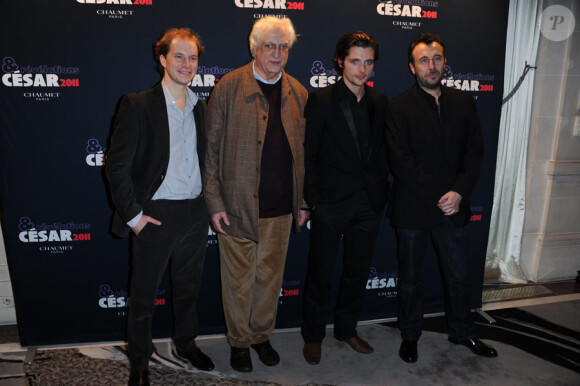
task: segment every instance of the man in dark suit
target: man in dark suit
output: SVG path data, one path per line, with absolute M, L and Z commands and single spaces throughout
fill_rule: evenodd
M 125 96 L 121 101 L 114 125 L 114 130 L 107 158 L 106 169 L 112 198 L 116 209 L 112 229 L 117 236 L 126 237 L 132 229 L 134 234 L 132 248 L 133 253 L 128 324 L 128 341 L 131 370 L 129 384 L 149 384 L 148 361 L 154 350 L 151 334 L 151 324 L 157 290 L 166 267 L 171 259 L 171 275 L 173 290 L 174 333 L 173 340 L 178 354 L 199 369 L 208 371 L 214 368 L 213 361 L 198 349 L 194 340 L 198 331 L 196 300 L 199 293 L 208 232 L 209 218 L 202 196 L 201 180 L 204 169 L 204 150 L 205 144 L 204 117 L 205 105 L 188 87 L 197 70 L 199 57 L 204 49 L 199 38 L 188 29 L 172 29 L 167 31 L 154 47 L 163 80 L 151 89 Z
M 397 234 L 399 271 L 398 275 L 399 323 L 402 339 L 399 354 L 404 361 L 411 363 L 417 360 L 417 341 L 421 335 L 422 307 L 421 280 L 421 266 L 426 249 L 431 239 L 438 255 L 444 285 L 445 307 L 451 342 L 465 345 L 478 355 L 490 357 L 498 356 L 496 351 L 476 338 L 470 312 L 467 238 L 466 227 L 470 218 L 470 198 L 479 174 L 483 157 L 483 140 L 477 111 L 472 94 L 440 85 L 446 62 L 444 44 L 439 36 L 425 33 L 419 36 L 410 45 L 408 51 L 409 66 L 416 79 L 415 86 L 392 100 L 389 105 L 387 137 L 387 146 L 391 170 L 395 178 L 391 208 L 391 220 Z
M 330 302 L 333 267 L 337 257 L 341 237 L 344 241 L 343 267 L 338 299 L 334 311 L 334 334 L 337 339 L 346 342 L 356 351 L 367 354 L 373 352 L 372 347 L 357 335 L 356 327 L 384 207 L 389 193 L 388 172 L 384 138 L 387 96 L 365 84 L 372 72 L 379 53 L 379 43 L 365 32 L 357 31 L 343 36 L 338 40 L 334 60 L 337 68 L 342 77 L 338 82 L 310 95 L 305 109 L 306 125 L 305 160 L 305 199 L 312 212 L 311 217 L 310 247 L 303 302 L 304 322 L 302 326 L 302 334 L 305 341 L 303 355 L 309 364 L 318 364 L 321 356 L 321 343 L 324 338 L 328 308 Z

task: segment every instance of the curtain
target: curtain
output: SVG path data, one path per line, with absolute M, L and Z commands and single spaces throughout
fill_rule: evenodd
M 507 35 L 504 83 L 504 94 L 519 86 L 518 90 L 506 102 L 505 98 L 501 113 L 493 202 L 486 258 L 486 269 L 499 269 L 501 273 L 499 281 L 510 283 L 527 283 L 519 264 L 525 212 L 526 165 L 533 93 L 533 76 L 527 76 L 523 81 L 519 80 L 527 64 L 535 65 L 540 32 L 540 20 L 543 1 L 517 0 L 510 0 Z

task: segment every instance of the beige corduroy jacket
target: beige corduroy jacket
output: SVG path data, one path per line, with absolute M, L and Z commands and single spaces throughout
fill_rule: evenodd
M 231 225 L 225 228 L 229 235 L 258 241 L 259 198 L 258 193 L 260 177 L 262 150 L 265 137 L 268 113 L 268 102 L 253 74 L 252 61 L 250 63 L 230 72 L 222 77 L 211 94 L 206 111 L 207 146 L 206 151 L 206 171 L 203 183 L 204 196 L 210 215 L 226 211 Z M 281 106 L 282 122 L 292 152 L 294 176 L 293 183 L 293 216 L 296 230 L 298 230 L 299 209 L 307 207 L 303 200 L 305 120 L 304 109 L 308 95 L 306 89 L 294 78 L 283 71 L 282 80 L 282 95 Z

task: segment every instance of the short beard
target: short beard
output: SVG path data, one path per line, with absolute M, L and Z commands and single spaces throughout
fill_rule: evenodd
M 424 82 L 419 78 L 418 77 L 416 78 L 418 83 L 424 88 L 426 89 L 435 90 L 439 89 L 441 86 L 441 81 L 443 77 L 444 76 L 440 76 L 435 84 L 431 84 L 426 82 Z

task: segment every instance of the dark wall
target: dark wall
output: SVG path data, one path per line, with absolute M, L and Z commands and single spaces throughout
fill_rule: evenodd
M 402 0 L 392 2 L 309 0 L 294 2 L 250 0 L 205 1 L 193 0 L 84 0 L 30 1 L 4 0 L 0 17 L 0 59 L 2 63 L 0 90 L 0 166 L 2 226 L 14 292 L 21 341 L 24 346 L 124 339 L 130 242 L 114 238 L 109 231 L 112 210 L 102 166 L 111 131 L 111 124 L 120 96 L 147 88 L 159 81 L 152 53 L 152 45 L 166 28 L 188 26 L 202 36 L 206 49 L 191 89 L 206 100 L 215 82 L 225 73 L 250 61 L 247 38 L 253 20 L 269 13 L 292 19 L 300 36 L 290 55 L 286 70 L 312 91 L 336 80 L 331 61 L 337 39 L 346 32 L 361 29 L 373 34 L 382 45 L 371 84 L 392 98 L 414 84 L 407 65 L 406 52 L 408 43 L 422 31 L 440 33 L 446 41 L 448 65 L 445 81 L 473 91 L 480 112 L 486 147 L 484 169 L 472 200 L 474 216 L 470 226 L 471 240 L 472 306 L 479 306 L 493 189 L 501 101 L 508 2 L 502 0 L 450 1 Z M 363 320 L 396 317 L 396 246 L 392 229 L 385 219 L 382 226 L 365 298 Z M 309 233 L 306 228 L 292 237 L 280 300 L 277 328 L 296 327 L 301 321 L 301 295 L 305 273 Z M 204 281 L 199 307 L 202 333 L 223 333 L 216 237 L 209 236 Z M 424 266 L 425 313 L 442 312 L 441 287 L 435 256 L 430 252 Z M 171 287 L 166 277 L 159 290 L 154 325 L 155 337 L 171 336 Z

